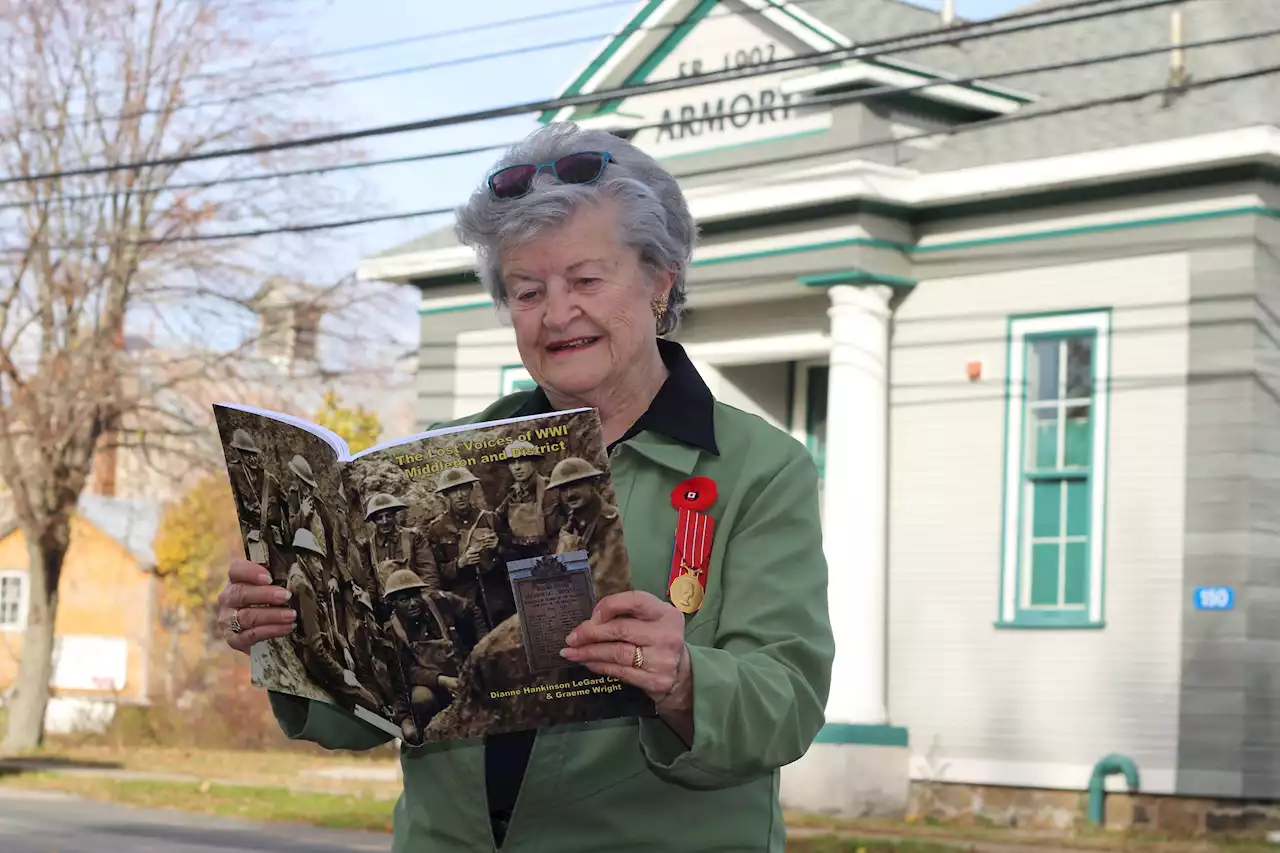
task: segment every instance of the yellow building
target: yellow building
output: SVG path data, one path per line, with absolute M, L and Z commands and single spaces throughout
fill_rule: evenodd
M 156 583 L 152 545 L 161 515 L 161 505 L 142 501 L 126 501 L 86 492 L 73 519 L 69 549 L 64 563 L 57 620 L 52 696 L 46 717 L 46 731 L 57 732 L 94 727 L 110 720 L 117 704 L 143 704 L 151 692 L 150 654 L 156 622 Z M 16 677 L 29 605 L 28 564 L 25 536 L 12 522 L 0 526 L 0 696 L 8 692 Z

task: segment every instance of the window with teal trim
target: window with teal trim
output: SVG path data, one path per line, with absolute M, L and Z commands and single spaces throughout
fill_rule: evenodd
M 1088 627 L 1102 624 L 1107 395 L 1104 389 L 1109 359 L 1109 313 L 1095 312 L 1014 318 L 1010 323 L 1009 370 L 1005 463 L 1004 549 L 1000 621 L 1009 625 L 1033 627 Z

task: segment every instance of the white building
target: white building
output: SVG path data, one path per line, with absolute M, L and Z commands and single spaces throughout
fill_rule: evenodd
M 1280 47 L 1276 37 L 1194 49 L 1190 43 L 1280 27 L 1280 5 L 1272 0 L 1187 3 L 1052 25 L 1077 11 L 1054 9 L 1020 32 L 650 95 L 556 114 L 631 136 L 681 177 L 704 235 L 690 275 L 690 313 L 679 336 L 721 400 L 761 414 L 806 443 L 823 468 L 833 614 L 839 645 L 827 727 L 808 757 L 784 771 L 784 799 L 803 809 L 901 810 L 909 784 L 1084 791 L 1098 759 L 1115 752 L 1136 762 L 1144 794 L 1280 800 L 1280 526 L 1280 187 L 1280 104 L 1269 76 L 1213 82 L 1268 66 Z M 941 27 L 937 13 L 892 0 L 649 0 L 563 91 L 574 94 L 812 53 Z M 360 274 L 422 289 L 419 421 L 466 415 L 526 382 L 511 336 L 470 275 L 471 258 L 446 229 L 364 262 Z M 1166 46 L 1184 38 L 1187 49 L 970 83 L 1002 72 Z M 874 96 L 832 103 L 863 88 Z

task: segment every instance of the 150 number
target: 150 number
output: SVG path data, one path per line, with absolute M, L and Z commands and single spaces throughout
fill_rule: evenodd
M 1229 587 L 1214 586 L 1216 587 L 1199 587 L 1195 592 L 1195 605 L 1198 610 L 1231 610 L 1234 605 L 1234 591 Z
M 714 71 L 725 71 L 764 65 L 774 62 L 776 44 L 769 44 L 724 53 L 722 66 Z M 702 59 L 680 61 L 679 65 L 678 76 L 682 78 L 712 72 L 711 68 L 705 66 Z

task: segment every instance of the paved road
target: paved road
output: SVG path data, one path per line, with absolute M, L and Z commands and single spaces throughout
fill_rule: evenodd
M 52 792 L 42 792 L 0 787 L 0 850 L 4 853 L 163 853 L 389 853 L 389 835 L 312 829 L 305 827 L 269 825 L 198 815 L 91 802 Z

